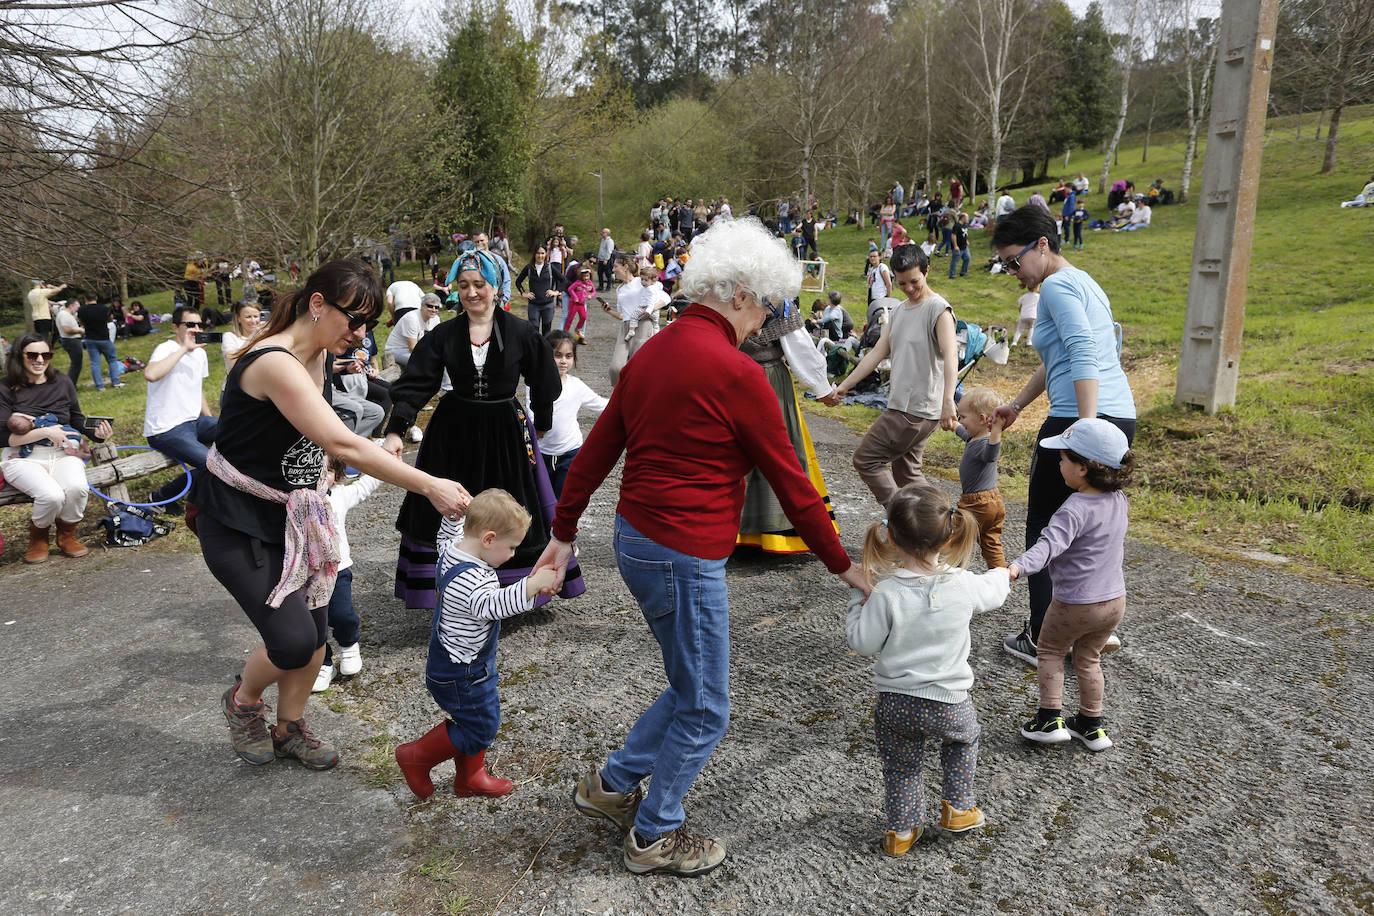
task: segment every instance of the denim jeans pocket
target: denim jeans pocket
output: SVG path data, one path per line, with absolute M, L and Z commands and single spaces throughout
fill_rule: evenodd
M 622 549 L 617 556 L 619 571 L 646 618 L 651 619 L 665 616 L 675 610 L 675 593 L 673 577 L 673 564 L 669 561 L 643 560 L 627 554 Z

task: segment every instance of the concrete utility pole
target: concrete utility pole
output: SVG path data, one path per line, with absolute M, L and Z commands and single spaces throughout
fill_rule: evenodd
M 1243 322 L 1277 14 L 1278 0 L 1224 0 L 1219 48 L 1182 347 L 1176 390 L 1176 403 L 1198 405 L 1211 415 L 1221 407 L 1234 406 Z

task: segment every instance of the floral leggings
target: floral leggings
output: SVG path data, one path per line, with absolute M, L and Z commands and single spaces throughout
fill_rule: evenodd
M 922 766 L 926 738 L 941 739 L 942 796 L 954 809 L 967 810 L 975 805 L 973 788 L 981 730 L 971 697 L 956 704 L 882 691 L 878 696 L 874 719 L 877 744 L 882 761 L 886 793 L 885 807 L 888 831 L 906 832 L 926 823 Z

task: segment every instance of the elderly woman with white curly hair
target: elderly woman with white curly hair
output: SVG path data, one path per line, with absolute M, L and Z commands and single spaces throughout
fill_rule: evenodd
M 757 219 L 720 221 L 694 240 L 692 256 L 682 274 L 682 289 L 692 302 L 667 329 L 651 338 L 624 368 L 621 381 L 570 469 L 553 526 L 554 537 L 538 563 L 562 571 L 571 559 L 578 521 L 591 496 L 625 453 L 613 539 L 618 567 L 661 649 L 669 686 L 640 718 L 603 768 L 590 768 L 573 791 L 574 806 L 586 816 L 611 820 L 624 832 L 624 861 L 630 872 L 698 875 L 717 867 L 726 855 L 721 842 L 687 832 L 682 800 L 727 728 L 729 716 L 729 605 L 724 566 L 735 544 L 749 471 L 759 468 L 797 531 L 828 568 L 847 584 L 868 591 L 866 581 L 841 544 L 826 507 L 797 461 L 775 394 L 759 364 L 738 348 L 800 287 L 801 267 Z M 639 784 L 652 774 L 648 792 L 642 796 Z

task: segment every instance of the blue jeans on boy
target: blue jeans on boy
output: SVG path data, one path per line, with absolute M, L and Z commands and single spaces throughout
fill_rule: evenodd
M 614 541 L 618 567 L 660 648 L 669 685 L 631 728 L 622 748 L 611 754 L 600 778 L 612 792 L 630 792 L 647 776 L 653 777 L 636 816 L 635 828 L 642 840 L 651 840 L 681 826 L 685 820 L 682 800 L 727 728 L 729 716 L 729 605 L 724 573 L 726 561 L 697 558 L 656 543 L 616 515 Z
M 941 236 L 941 240 L 936 249 L 936 253 L 947 252 L 952 251 L 952 230 L 948 227 L 940 227 Z
M 183 462 L 195 469 L 204 467 L 209 445 L 213 443 L 217 427 L 217 418 L 203 415 L 193 420 L 186 421 L 165 432 L 148 436 L 147 441 L 150 446 L 167 456 Z M 184 477 L 179 477 L 153 492 L 149 502 L 155 502 L 170 499 L 180 493 L 185 485 Z
M 352 593 L 353 574 L 351 566 L 338 571 L 336 582 L 327 607 L 327 620 L 333 636 L 341 647 L 354 645 L 358 642 L 360 631 L 360 619 L 353 602 Z M 326 640 L 324 666 L 333 664 L 332 645 Z
M 97 389 L 104 390 L 104 384 L 100 363 L 101 356 L 105 358 L 111 378 L 111 383 L 117 385 L 124 371 L 124 366 L 118 359 L 114 343 L 108 339 L 104 340 L 83 339 L 83 345 L 89 358 L 93 380 Z
M 439 639 L 439 619 L 442 612 L 442 599 L 439 599 L 433 616 L 426 671 L 426 685 L 433 699 L 450 717 L 446 732 L 454 748 L 466 756 L 474 756 L 485 751 L 495 739 L 501 720 L 496 663 L 496 650 L 500 628 L 499 621 L 494 622 L 489 637 L 473 661 L 466 663 L 454 662 Z
M 956 275 L 956 266 L 962 264 L 962 269 L 959 274 L 961 276 L 966 276 L 971 258 L 968 248 L 958 250 L 953 250 L 951 254 L 949 278 L 954 278 Z

